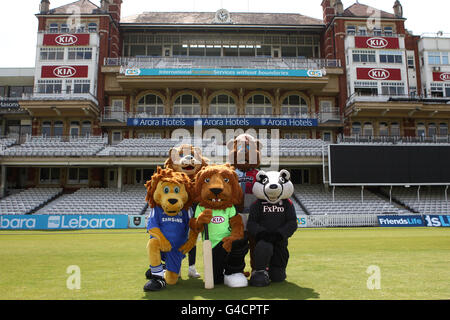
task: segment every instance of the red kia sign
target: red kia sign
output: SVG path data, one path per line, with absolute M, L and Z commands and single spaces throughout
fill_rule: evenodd
M 401 74 L 401 70 L 399 69 L 383 68 L 357 68 L 357 79 L 360 80 L 395 80 L 399 81 L 402 80 Z
M 355 47 L 358 48 L 384 49 L 398 49 L 400 48 L 399 39 L 397 38 L 376 37 L 370 37 L 356 36 L 355 39 Z
M 450 72 L 433 72 L 433 81 L 436 82 L 450 82 Z
M 45 34 L 44 36 L 43 45 L 50 46 L 82 46 L 89 45 L 90 43 L 90 34 Z
M 43 66 L 41 73 L 41 78 L 88 78 L 88 66 Z

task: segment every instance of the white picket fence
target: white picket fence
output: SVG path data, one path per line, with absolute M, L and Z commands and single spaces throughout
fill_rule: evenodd
M 363 214 L 359 215 L 355 214 L 347 215 L 343 214 L 341 215 L 309 215 L 311 216 L 304 215 L 298 216 L 298 223 L 299 227 L 304 228 L 317 228 L 340 227 L 375 227 L 379 226 L 377 215 Z

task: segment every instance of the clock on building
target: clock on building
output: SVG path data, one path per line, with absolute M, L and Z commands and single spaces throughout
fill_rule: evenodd
M 230 23 L 231 21 L 231 16 L 228 10 L 224 9 L 219 9 L 216 13 L 215 18 L 215 22 L 218 23 Z

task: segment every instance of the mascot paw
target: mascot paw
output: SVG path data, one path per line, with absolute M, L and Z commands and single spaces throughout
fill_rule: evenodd
M 166 286 L 166 282 L 163 277 L 153 276 L 153 278 L 145 284 L 144 289 L 144 291 L 148 292 L 149 291 L 159 291 L 165 288 Z
M 162 252 L 170 252 L 172 249 L 172 247 L 170 243 L 167 239 L 160 239 L 160 248 Z
M 212 214 L 212 210 L 210 209 L 205 209 L 199 216 L 197 220 L 197 223 L 200 224 L 209 224 L 211 221 L 213 216 Z
M 242 273 L 234 273 L 236 274 L 226 275 L 224 277 L 224 284 L 229 287 L 234 288 L 248 287 L 248 281 L 246 276 Z

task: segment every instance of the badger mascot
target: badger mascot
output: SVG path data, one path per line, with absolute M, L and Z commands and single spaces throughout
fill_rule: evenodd
M 290 173 L 285 170 L 269 172 L 259 171 L 256 177 L 256 181 L 253 187 L 253 194 L 259 199 L 251 205 L 247 229 L 250 235 L 255 238 L 256 243 L 254 255 L 254 268 L 249 283 L 252 286 L 261 287 L 269 285 L 271 281 L 276 282 L 283 282 L 286 278 L 286 269 L 289 257 L 288 244 L 288 240 L 298 228 L 295 209 L 290 198 L 294 191 L 294 187 L 290 179 Z

